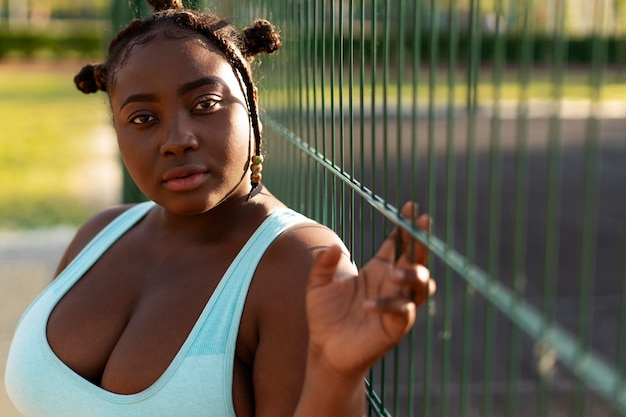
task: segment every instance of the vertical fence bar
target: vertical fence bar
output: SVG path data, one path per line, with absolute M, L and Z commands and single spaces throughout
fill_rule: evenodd
M 311 26 L 312 19 L 311 2 L 306 2 L 302 4 L 301 16 L 302 26 L 304 30 L 305 45 L 303 46 L 304 58 L 301 62 L 300 71 L 305 73 L 301 77 L 304 83 L 302 87 L 303 103 L 303 113 L 304 117 L 303 124 L 303 132 L 302 137 L 306 143 L 312 143 L 313 128 L 312 103 L 314 99 L 312 89 L 311 75 L 315 71 L 312 63 L 314 38 L 313 37 L 313 30 Z M 308 185 L 312 174 L 311 161 L 306 155 L 301 154 L 300 158 L 302 162 L 305 175 L 301 176 L 302 199 L 299 208 L 304 213 L 311 214 L 310 203 L 312 197 L 313 187 Z
M 439 39 L 439 9 L 436 1 L 431 1 L 431 35 L 435 35 L 431 41 L 431 48 L 429 76 L 429 97 L 433 98 L 431 105 L 429 106 L 427 163 L 428 173 L 426 196 L 426 212 L 435 213 L 436 209 L 436 181 L 437 177 L 435 147 L 436 136 L 435 125 L 435 100 L 437 88 L 437 69 L 439 61 L 439 49 L 437 44 Z M 432 385 L 430 382 L 432 378 L 433 341 L 432 339 L 434 324 L 433 320 L 434 300 L 428 298 L 425 302 L 423 313 L 424 317 L 424 327 L 421 333 L 423 338 L 422 343 L 423 348 L 422 373 L 423 384 L 422 395 L 423 399 L 422 410 L 422 416 L 429 416 L 431 412 Z M 436 227 L 432 224 L 429 233 L 436 233 Z M 421 155 L 417 152 L 413 157 L 418 160 Z M 431 264 L 425 266 L 433 268 Z
M 626 181 L 623 181 L 622 188 L 621 234 L 622 235 L 620 252 L 622 256 L 621 268 L 619 276 L 621 280 L 620 295 L 619 318 L 617 327 L 618 335 L 616 343 L 617 347 L 615 361 L 618 365 L 619 372 L 622 379 L 626 374 Z M 623 31 L 617 35 L 619 41 L 616 54 L 616 64 L 620 71 L 616 79 L 624 81 L 624 68 L 626 68 L 626 46 L 624 33 Z M 619 388 L 615 389 L 613 400 L 616 404 L 619 397 L 620 392 L 626 388 L 623 383 Z M 623 139 L 621 146 L 621 150 L 626 156 L 626 135 L 622 134 Z M 626 180 L 626 164 L 623 164 L 622 175 Z M 626 120 L 621 123 L 622 128 L 622 132 L 626 132 Z M 623 11 L 623 6 L 617 8 L 618 14 Z
M 366 35 L 365 30 L 365 0 L 360 0 L 359 5 L 360 8 L 359 21 L 359 106 L 358 104 L 360 114 L 359 121 L 359 146 L 360 150 L 359 163 L 359 171 L 362 178 L 364 179 L 366 175 L 365 156 L 365 116 L 364 112 L 366 107 L 365 102 L 365 39 Z M 361 228 L 361 238 L 359 256 L 359 260 L 364 260 L 366 255 L 366 251 L 364 242 L 365 238 L 365 234 L 363 228 Z M 365 204 L 361 203 L 359 206 L 359 217 L 364 223 L 365 219 Z M 372 382 L 373 372 L 370 370 L 369 377 L 370 383 L 366 389 L 368 396 L 372 394 L 370 388 Z M 368 407 L 368 416 L 372 416 L 372 407 Z M 361 184 L 361 190 L 364 191 L 364 182 L 362 179 Z
M 383 142 L 383 161 L 382 184 L 381 191 L 386 207 L 390 198 L 390 181 L 389 177 L 390 163 L 389 139 L 390 137 L 389 120 L 390 116 L 389 112 L 390 90 L 390 64 L 391 12 L 391 4 L 390 0 L 383 0 L 383 8 L 382 12 L 383 16 L 383 27 L 382 31 L 383 37 L 382 45 L 383 49 L 382 77 L 383 81 L 382 104 L 383 130 L 382 140 Z M 399 380 L 399 352 L 397 347 L 393 352 L 392 356 L 393 362 L 392 371 L 393 385 L 397 387 Z M 391 395 L 391 401 L 393 414 L 397 415 L 399 406 L 397 390 L 392 390 Z M 387 230 L 387 220 L 383 219 L 383 230 Z M 399 193 L 400 190 L 395 190 Z
M 501 110 L 502 88 L 505 60 L 505 49 L 503 21 L 505 14 L 502 0 L 498 0 L 495 5 L 494 10 L 496 18 L 495 25 L 493 59 L 494 60 L 492 79 L 494 93 L 493 94 L 489 159 L 489 195 L 488 216 L 490 224 L 489 229 L 487 253 L 488 262 L 487 269 L 491 280 L 495 280 L 499 275 L 499 255 L 501 243 L 500 229 L 501 217 L 502 182 L 500 174 L 502 169 L 501 140 Z M 485 316 L 484 356 L 482 407 L 482 416 L 489 417 L 493 414 L 493 392 L 496 387 L 493 381 L 494 373 L 496 334 L 496 310 L 494 305 L 487 302 Z
M 345 63 L 344 30 L 344 5 L 339 3 L 338 20 L 338 46 L 339 50 L 338 55 L 338 69 L 339 73 L 338 88 L 338 106 L 339 130 L 338 141 L 339 153 L 338 157 L 339 165 L 349 170 L 350 166 L 345 156 L 345 145 L 346 133 L 345 129 L 344 88 L 344 67 Z M 342 182 L 338 182 L 340 187 L 339 206 L 339 216 L 341 227 L 341 235 L 344 240 L 349 246 L 349 229 L 348 222 L 353 222 L 352 216 L 346 218 L 346 206 L 348 202 L 346 198 L 346 188 Z M 352 147 L 353 136 L 348 135 L 349 147 Z
M 298 83 L 296 87 L 298 90 L 298 119 L 299 133 L 301 138 L 308 142 L 310 135 L 310 95 L 308 79 L 310 64 L 311 35 L 309 25 L 309 7 L 308 3 L 301 2 L 293 2 L 298 5 L 297 12 L 298 29 L 296 32 L 298 39 L 296 46 L 297 50 L 295 53 L 294 63 L 298 76 Z M 294 198 L 298 204 L 292 207 L 297 210 L 304 213 L 304 208 L 307 197 L 307 188 L 304 186 L 305 182 L 304 176 L 308 176 L 309 172 L 306 168 L 305 156 L 297 150 L 294 150 L 300 168 L 299 175 L 294 181 L 296 189 Z
M 524 293 L 527 243 L 527 208 L 526 204 L 528 192 L 528 133 L 529 91 L 533 61 L 534 9 L 534 0 L 527 0 L 523 13 L 520 60 L 520 74 L 519 78 L 520 88 L 517 111 L 517 123 L 515 161 L 515 181 L 513 235 L 516 236 L 513 247 L 513 279 L 512 286 L 516 299 L 521 300 Z M 509 373 L 509 380 L 507 390 L 507 416 L 513 417 L 518 415 L 519 401 L 519 374 L 521 335 L 521 329 L 517 326 L 512 326 L 510 338 L 509 361 L 508 369 Z
M 427 209 L 428 213 L 434 213 L 436 209 L 435 183 L 436 179 L 436 160 L 435 156 L 436 140 L 436 118 L 437 92 L 439 53 L 439 9 L 437 0 L 431 0 L 429 4 L 430 8 L 429 13 L 429 20 L 430 29 L 429 34 L 430 40 L 429 47 L 430 51 L 429 58 L 428 97 L 428 115 L 427 156 L 427 172 L 428 180 L 426 181 Z M 430 384 L 426 381 L 430 381 L 431 369 L 431 359 L 432 353 L 430 349 L 431 342 L 429 334 L 432 333 L 432 323 L 430 314 L 426 310 L 426 319 L 424 328 L 421 333 L 424 340 L 424 350 L 422 362 L 422 377 L 424 382 L 422 390 L 423 401 L 422 408 L 422 414 L 427 417 L 430 413 Z M 432 300 L 427 300 L 426 305 L 427 309 L 432 307 Z M 415 158 L 419 160 L 419 154 L 415 154 Z
M 428 199 L 428 212 L 435 212 L 434 178 L 436 178 L 435 150 L 436 142 L 436 130 L 437 93 L 439 53 L 439 15 L 440 13 L 437 0 L 430 0 L 430 31 L 429 35 L 430 39 L 429 50 L 430 48 L 429 63 L 428 104 L 428 170 L 427 193 Z
M 476 126 L 478 93 L 477 88 L 480 51 L 480 29 L 479 22 L 480 0 L 470 0 L 470 6 L 469 23 L 468 27 L 469 33 L 469 53 L 467 69 L 467 88 L 466 105 L 467 119 L 466 178 L 466 205 L 465 248 L 467 260 L 474 262 L 476 253 L 476 228 L 475 224 L 476 214 L 476 180 L 477 176 L 476 169 Z M 472 330 L 474 317 L 474 290 L 467 285 L 463 300 L 463 342 L 462 395 L 461 400 L 463 417 L 467 417 L 470 409 L 471 359 L 472 354 L 473 338 Z
M 406 38 L 406 12 L 407 14 L 406 0 L 400 0 L 397 9 L 396 24 L 397 30 L 396 34 L 397 40 L 397 55 L 398 53 L 396 75 L 397 73 L 396 86 L 397 91 L 396 100 L 396 145 L 396 149 L 395 186 L 396 194 L 395 203 L 396 207 L 401 207 L 404 197 L 401 192 L 403 185 L 403 167 L 404 163 L 403 158 L 403 137 L 404 105 L 404 82 Z
M 293 60 L 292 50 L 286 48 L 283 54 L 280 54 L 280 60 L 279 64 L 285 77 L 285 84 L 282 89 L 286 98 L 284 111 L 286 118 L 285 124 L 292 131 L 296 131 L 296 117 L 297 101 L 295 97 L 296 92 L 293 87 L 295 84 L 295 73 L 292 67 Z M 278 4 L 272 4 L 268 5 L 268 11 L 276 7 L 282 10 L 281 17 L 277 22 L 284 22 L 290 33 L 294 33 L 295 29 L 293 22 L 294 15 L 292 12 L 293 5 L 287 4 L 285 0 L 281 0 Z
M 283 59 L 285 69 L 290 75 L 290 81 L 285 88 L 289 91 L 290 103 L 285 111 L 290 113 L 292 130 L 297 132 L 301 132 L 300 120 L 298 116 L 301 110 L 300 95 L 300 91 L 295 87 L 301 83 L 300 74 L 297 63 L 301 62 L 301 49 L 298 44 L 294 46 L 295 42 L 302 44 L 303 36 L 297 36 L 297 38 L 292 40 Z M 299 192 L 297 184 L 298 173 L 302 172 L 298 164 L 299 160 L 297 151 L 292 147 L 285 144 L 288 147 L 285 156 L 291 165 L 292 169 L 286 172 L 288 184 L 286 188 L 286 195 L 290 195 L 290 207 L 298 207 L 299 197 Z M 299 27 L 297 23 L 300 15 L 299 10 L 300 5 L 296 2 L 290 2 L 284 0 L 282 6 L 286 11 L 284 20 L 289 29 L 289 33 L 296 34 Z
M 390 192 L 389 187 L 390 182 L 389 175 L 390 165 L 389 136 L 389 120 L 390 116 L 389 112 L 390 86 L 390 48 L 391 34 L 391 0 L 383 0 L 382 9 L 382 34 L 383 38 L 382 43 L 382 79 L 383 83 L 382 88 L 382 127 L 383 133 L 381 138 L 383 143 L 382 156 L 382 180 L 381 193 L 386 207 Z M 399 353 L 397 348 L 395 348 L 392 357 L 392 371 L 391 369 L 393 385 L 397 387 L 399 380 Z M 397 390 L 391 391 L 391 401 L 393 414 L 397 416 L 399 404 Z M 383 219 L 383 230 L 387 230 L 387 220 Z M 400 194 L 400 189 L 395 191 Z M 386 384 L 386 379 L 381 382 Z
M 307 13 L 304 15 L 307 40 L 307 57 L 304 68 L 305 74 L 305 81 L 306 107 L 307 120 L 306 122 L 307 130 L 305 138 L 308 144 L 313 143 L 317 147 L 316 137 L 317 133 L 316 112 L 316 96 L 315 81 L 317 65 L 316 61 L 317 51 L 317 33 L 316 28 L 317 22 L 315 9 L 316 5 L 316 1 L 309 1 L 303 6 Z M 311 203 L 314 199 L 315 186 L 311 185 L 307 187 L 308 183 L 303 177 L 302 185 L 308 191 L 305 201 L 304 212 L 312 218 L 317 207 Z M 312 166 L 311 158 L 305 157 L 306 163 L 306 178 L 316 178 L 317 172 Z
M 366 35 L 365 30 L 365 0 L 359 0 L 359 6 L 360 10 L 359 17 L 359 81 L 359 99 L 358 103 L 359 115 L 359 147 L 360 151 L 359 160 L 359 170 L 361 177 L 361 190 L 363 190 L 364 179 L 366 175 L 365 172 L 365 151 L 366 147 L 365 140 L 365 76 L 365 51 L 366 47 L 365 39 Z M 365 259 L 365 247 L 364 243 L 365 237 L 365 233 L 361 229 L 361 242 L 359 256 L 360 261 Z M 363 223 L 365 220 L 365 204 L 359 204 L 359 217 Z
M 621 248 L 620 252 L 622 256 L 621 268 L 619 276 L 621 280 L 620 295 L 619 318 L 617 328 L 618 332 L 616 358 L 615 361 L 618 365 L 619 372 L 622 379 L 626 374 L 626 181 L 622 183 L 622 194 L 621 229 Z M 616 64 L 620 71 L 616 79 L 624 81 L 624 69 L 626 66 L 626 46 L 624 32 L 616 34 L 619 41 L 616 54 Z M 623 383 L 619 388 L 615 389 L 613 400 L 616 404 L 619 397 L 620 392 L 626 388 Z M 623 154 L 626 154 L 626 135 L 622 134 L 623 141 L 621 147 Z M 626 164 L 622 165 L 622 176 L 626 179 Z M 626 120 L 621 123 L 622 128 L 622 132 L 626 132 Z M 623 5 L 617 9 L 619 17 L 619 12 L 623 12 Z M 615 415 L 619 415 L 616 411 Z
M 378 55 L 378 26 L 377 22 L 378 18 L 378 4 L 377 0 L 371 0 L 371 22 L 369 38 L 371 43 L 370 50 L 370 91 L 371 89 L 370 104 L 371 108 L 370 115 L 370 131 L 371 135 L 370 142 L 370 183 L 372 196 L 376 195 L 378 191 L 377 177 L 377 162 L 376 158 L 377 150 L 377 134 L 376 127 L 377 107 L 376 94 L 378 73 L 376 67 Z M 384 383 L 386 375 L 386 357 L 380 361 L 379 367 L 380 389 L 380 397 L 384 403 L 386 396 L 386 387 Z M 370 247 L 369 256 L 373 255 L 375 252 L 376 232 L 374 227 L 371 227 L 370 238 Z M 375 213 L 372 209 L 370 212 L 370 224 L 375 225 Z M 373 377 L 372 373 L 372 382 L 374 382 Z
M 412 62 L 411 93 L 411 152 L 409 188 L 410 188 L 409 197 L 411 201 L 417 201 L 417 184 L 419 159 L 418 146 L 419 103 L 419 86 L 421 66 L 421 38 L 422 28 L 420 20 L 421 6 L 421 2 L 413 2 L 412 23 L 413 23 L 412 38 Z M 410 390 L 408 397 L 408 415 L 415 415 L 414 386 L 414 382 L 416 378 L 416 359 L 414 354 L 410 354 L 408 364 L 408 383 Z M 414 353 L 418 338 L 422 333 L 414 329 L 409 337 L 409 351 Z
M 378 17 L 377 8 L 377 0 L 371 0 L 371 8 L 370 12 L 371 16 L 370 32 L 369 36 L 370 44 L 370 101 L 371 112 L 370 112 L 371 150 L 370 161 L 371 167 L 370 182 L 372 196 L 378 193 L 378 187 L 376 181 L 376 174 L 375 170 L 376 164 L 376 134 L 375 123 L 377 111 L 376 93 L 377 81 L 378 76 L 376 67 L 378 50 L 377 46 L 378 42 L 378 28 L 377 21 Z
M 350 178 L 353 182 L 355 178 L 356 160 L 355 155 L 356 151 L 355 146 L 355 113 L 354 109 L 355 79 L 354 75 L 356 70 L 355 63 L 355 31 L 354 27 L 355 15 L 354 4 L 355 0 L 349 0 L 349 6 L 348 10 L 349 18 L 348 39 L 349 47 L 348 56 L 349 54 L 348 75 L 348 97 L 349 135 L 350 139 L 349 156 L 349 164 Z M 356 210 L 356 195 L 354 190 L 350 190 L 349 199 L 350 197 L 350 204 L 349 211 L 353 216 L 350 222 L 349 228 L 350 244 L 350 251 L 354 260 L 355 253 L 357 220 L 363 218 L 357 215 Z M 362 240 L 358 246 L 362 246 Z
M 331 54 L 329 71 L 330 75 L 330 116 L 326 116 L 330 118 L 330 152 L 325 151 L 324 155 L 330 154 L 330 159 L 337 164 L 336 145 L 335 139 L 336 137 L 336 101 L 335 97 L 336 93 L 336 74 L 337 70 L 336 41 L 337 36 L 336 29 L 337 24 L 336 17 L 335 3 L 331 2 L 329 7 L 330 11 L 330 56 Z M 335 210 L 337 198 L 337 193 L 336 186 L 337 182 L 334 176 L 330 182 L 330 193 L 331 199 L 330 208 L 330 213 L 329 224 L 331 228 L 337 230 L 336 225 Z M 328 196 L 328 186 L 324 188 Z
M 327 124 L 327 93 L 326 89 L 327 85 L 327 29 L 326 8 L 327 0 L 321 0 L 322 7 L 320 12 L 321 16 L 319 23 L 320 24 L 321 38 L 317 40 L 320 44 L 321 51 L 319 71 L 320 79 L 320 99 L 321 135 L 321 148 L 316 146 L 316 149 L 323 155 L 328 155 L 327 150 L 328 137 Z M 320 204 L 319 210 L 321 215 L 318 220 L 324 224 L 328 224 L 327 209 L 327 200 L 328 178 L 324 170 L 319 170 L 320 186 L 316 195 L 319 196 Z
M 601 96 L 604 79 L 604 68 L 606 64 L 606 41 L 603 36 L 604 6 L 603 2 L 595 2 L 593 12 L 592 45 L 592 58 L 589 84 L 591 101 L 590 106 L 590 115 L 587 121 L 587 132 L 585 144 L 585 158 L 583 171 L 582 229 L 580 273 L 579 284 L 579 313 L 577 323 L 577 328 L 582 349 L 589 349 L 591 344 L 593 316 L 593 293 L 595 278 L 595 270 L 597 243 L 597 195 L 599 172 L 599 132 L 600 128 L 599 113 Z M 576 398 L 576 415 L 581 416 L 585 414 L 587 398 L 583 383 L 579 381 Z
M 544 241 L 546 252 L 543 270 L 543 282 L 542 309 L 548 320 L 553 321 L 555 314 L 555 302 L 558 277 L 557 264 L 558 266 L 560 240 L 559 235 L 561 194 L 562 160 L 560 151 L 561 145 L 561 110 L 562 106 L 565 66 L 567 55 L 567 49 L 564 37 L 565 0 L 556 0 L 555 5 L 553 38 L 552 83 L 552 111 L 550 122 L 547 153 L 548 157 L 548 165 L 546 195 L 546 229 Z M 539 417 L 547 417 L 550 409 L 550 388 L 548 383 L 553 369 L 540 370 L 539 392 L 537 409 Z M 541 355 L 549 352 L 540 352 Z
M 445 208 L 444 231 L 446 240 L 453 248 L 455 244 L 456 183 L 457 179 L 456 162 L 457 157 L 455 149 L 456 141 L 456 131 L 457 111 L 456 94 L 458 63 L 458 45 L 459 39 L 457 5 L 459 0 L 451 0 L 448 10 L 450 31 L 449 35 L 450 39 L 449 43 L 448 60 L 446 124 L 446 157 Z M 451 379 L 452 343 L 451 343 L 453 328 L 453 270 L 446 266 L 443 278 L 443 322 L 442 339 L 443 347 L 442 358 L 440 407 L 441 411 L 440 417 L 448 417 L 450 413 L 450 401 L 446 400 L 453 395 L 450 391 Z
M 382 138 L 383 144 L 382 160 L 383 164 L 382 171 L 382 184 L 380 194 L 386 199 L 388 195 L 389 175 L 389 154 L 388 143 L 389 121 L 389 71 L 390 49 L 390 0 L 382 0 L 382 34 L 383 38 L 382 45 L 382 110 L 382 118 L 383 134 Z
M 289 93 L 289 81 L 287 72 L 285 70 L 285 66 L 279 62 L 275 65 L 277 77 L 271 79 L 263 80 L 263 90 L 268 89 L 272 91 L 278 92 L 275 97 L 272 104 L 275 110 L 278 114 L 282 123 L 289 126 L 289 118 L 286 113 L 288 106 L 287 102 Z M 271 146 L 273 156 L 285 160 L 287 148 L 281 145 L 275 146 L 264 141 L 264 148 L 266 149 Z M 282 181 L 277 185 L 277 192 L 285 193 L 288 188 L 288 180 Z M 292 161 L 288 161 L 285 167 L 281 167 L 286 171 L 293 169 Z M 284 57 L 284 53 L 276 57 L 276 61 L 282 61 Z M 261 15 L 255 13 L 255 17 Z M 283 29 L 289 30 L 288 26 Z M 269 8 L 263 7 L 267 10 Z

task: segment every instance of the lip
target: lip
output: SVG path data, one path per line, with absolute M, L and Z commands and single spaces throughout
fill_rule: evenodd
M 200 186 L 209 176 L 208 172 L 205 167 L 190 165 L 184 165 L 186 166 L 175 167 L 166 171 L 162 177 L 162 183 L 168 190 L 179 192 L 192 190 Z

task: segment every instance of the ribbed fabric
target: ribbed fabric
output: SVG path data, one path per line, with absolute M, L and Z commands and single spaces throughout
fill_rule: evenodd
M 175 358 L 163 374 L 152 386 L 137 394 L 121 395 L 104 390 L 79 376 L 57 358 L 47 342 L 46 327 L 49 316 L 58 302 L 109 247 L 140 220 L 155 204 L 151 202 L 145 202 L 127 210 L 99 233 L 72 262 L 28 308 L 18 323 L 7 360 L 5 379 L 8 394 L 20 412 L 27 417 L 98 417 L 127 416 L 164 417 L 185 416 L 235 417 L 232 395 L 234 353 L 240 321 L 250 283 L 258 263 L 269 245 L 285 230 L 293 225 L 312 221 L 288 209 L 274 211 L 254 233 L 231 264 Z

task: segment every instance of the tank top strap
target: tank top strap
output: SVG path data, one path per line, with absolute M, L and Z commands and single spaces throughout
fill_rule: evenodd
M 151 208 L 155 206 L 155 202 L 147 201 L 133 206 L 119 215 L 101 230 L 79 253 L 53 282 L 51 288 L 57 286 L 59 290 L 64 291 L 72 287 L 77 280 L 81 278 L 88 269 L 101 257 L 103 253 L 121 237 L 125 233 L 148 213 Z
M 232 387 L 232 371 L 234 364 L 234 354 L 242 314 L 250 285 L 259 262 L 269 246 L 288 228 L 297 224 L 314 222 L 310 219 L 289 209 L 282 209 L 274 212 L 265 220 L 253 234 L 241 250 L 224 275 L 199 320 L 200 325 L 186 356 L 218 355 L 225 355 L 224 362 L 223 386 Z
M 293 225 L 314 222 L 306 217 L 289 209 L 281 209 L 271 213 L 251 236 L 230 265 L 217 287 L 199 319 L 200 326 L 193 338 L 193 343 L 186 355 L 191 356 L 213 354 L 223 354 L 234 348 L 238 333 L 241 316 L 247 296 L 248 290 L 259 262 L 267 249 L 281 233 Z

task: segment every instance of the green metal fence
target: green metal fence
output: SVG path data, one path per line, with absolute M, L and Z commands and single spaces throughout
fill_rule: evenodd
M 359 264 L 368 258 L 394 224 L 401 224 L 431 248 L 430 267 L 438 282 L 438 292 L 422 310 L 415 331 L 371 371 L 367 386 L 371 416 L 626 416 L 626 201 L 626 47 L 622 28 L 626 15 L 624 1 L 386 0 L 254 0 L 210 4 L 242 27 L 257 17 L 269 18 L 281 28 L 284 46 L 278 56 L 265 59 L 258 74 L 266 143 L 265 184 L 290 206 L 332 227 L 342 236 Z M 429 235 L 414 230 L 396 211 L 405 200 L 415 200 L 435 218 Z

